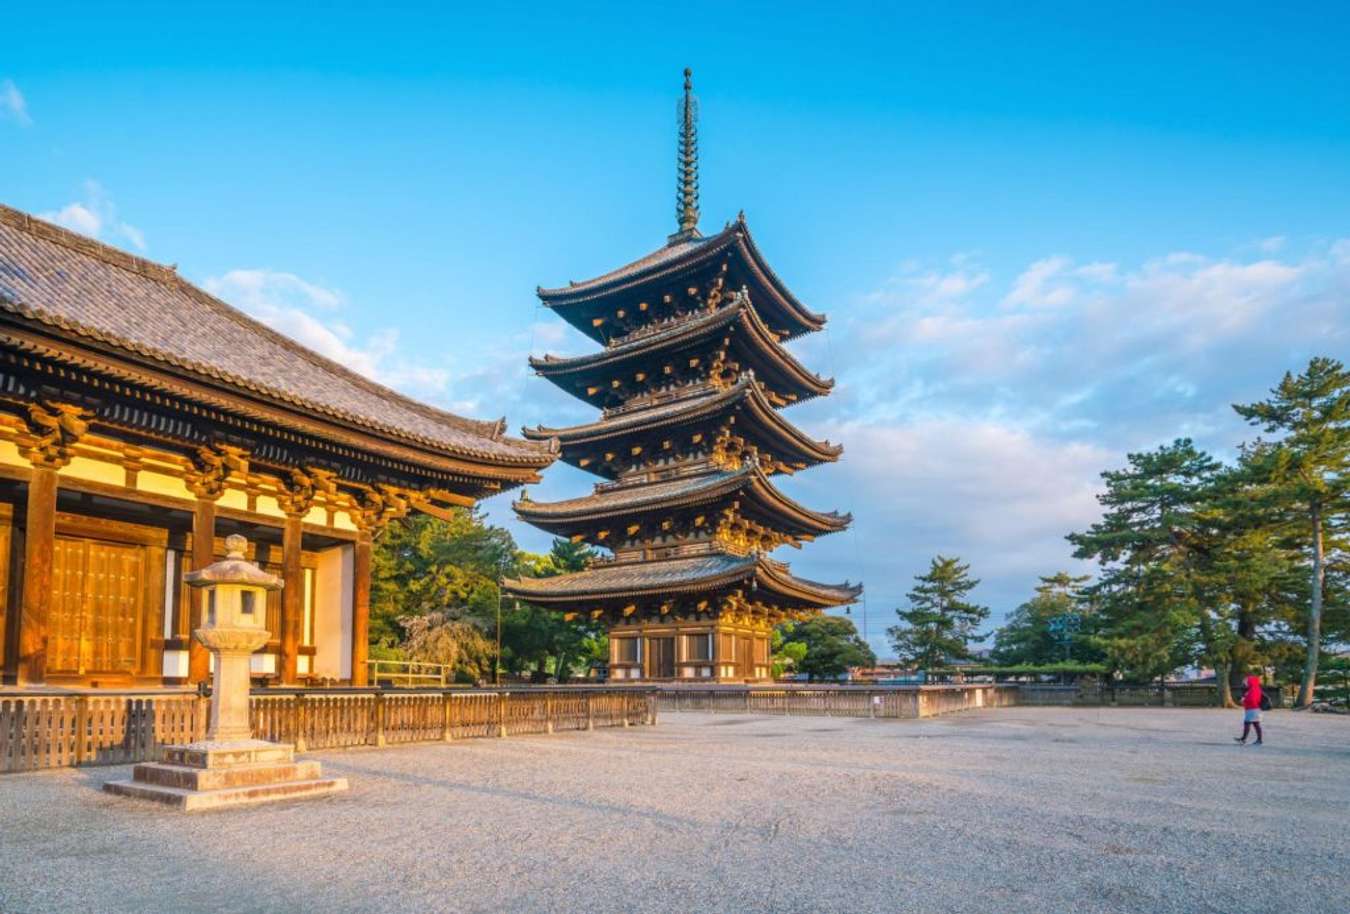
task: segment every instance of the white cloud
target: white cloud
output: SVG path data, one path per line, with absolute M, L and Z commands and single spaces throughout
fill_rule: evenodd
M 112 242 L 126 242 L 139 251 L 145 251 L 147 246 L 143 232 L 137 227 L 119 219 L 115 204 L 99 183 L 91 179 L 84 182 L 84 197 L 57 210 L 40 213 L 38 217 L 92 238 Z
M 31 126 L 32 120 L 28 112 L 26 99 L 16 85 L 9 79 L 0 80 L 0 118 L 9 119 L 24 127 Z
M 261 269 L 238 269 L 202 281 L 203 288 L 312 350 L 371 379 L 414 396 L 438 398 L 446 393 L 451 378 L 445 368 L 419 364 L 409 360 L 399 352 L 399 334 L 395 328 L 381 328 L 362 340 L 334 313 L 346 306 L 346 299 L 340 291 L 304 279 L 293 273 Z
M 71 203 L 58 211 L 40 214 L 42 218 L 89 237 L 97 238 L 102 229 L 102 220 L 94 211 L 80 203 Z
M 800 554 L 786 554 L 798 572 L 827 581 L 863 575 L 868 587 L 874 645 L 882 647 L 877 619 L 902 603 L 911 580 L 938 551 L 960 555 L 984 581 L 976 595 L 1000 616 L 1029 595 L 1038 575 L 1078 568 L 1063 537 L 1094 522 L 1100 472 L 1123 465 L 1126 454 L 1186 435 L 1221 456 L 1254 433 L 1234 414 L 1230 404 L 1261 398 L 1286 370 L 1298 370 L 1313 354 L 1344 355 L 1350 344 L 1350 239 L 1298 250 L 1255 244 L 1225 258 L 1181 251 L 1128 264 L 1105 258 L 1044 257 L 1001 279 L 970 256 L 930 266 L 912 262 L 835 318 L 829 350 L 846 359 L 834 395 L 793 408 L 789 416 L 810 434 L 842 442 L 847 450 L 839 465 L 819 468 L 783 483 L 807 506 L 855 510 L 857 532 L 823 538 Z M 822 348 L 794 347 L 810 353 L 812 366 L 826 370 Z

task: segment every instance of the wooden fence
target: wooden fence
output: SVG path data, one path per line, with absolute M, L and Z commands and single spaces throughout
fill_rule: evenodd
M 658 704 L 664 710 L 804 716 L 829 716 L 897 719 L 915 719 L 986 707 L 1007 707 L 1018 703 L 1017 687 L 995 685 L 963 685 L 878 688 L 840 686 L 819 688 L 802 687 L 782 688 L 742 686 L 713 687 L 665 688 L 658 690 Z
M 1211 708 L 1220 707 L 1218 686 L 1209 683 L 1117 684 L 1090 681 L 1078 684 L 1017 683 L 1021 705 L 1048 706 L 1189 707 Z M 1293 689 L 1282 686 L 1267 686 L 1264 690 L 1275 708 L 1290 707 L 1293 703 Z M 1236 692 L 1233 698 L 1240 699 L 1242 693 Z
M 296 744 L 297 751 L 547 733 L 656 723 L 656 696 L 648 690 L 628 688 L 609 690 L 448 691 L 292 690 L 256 693 L 251 697 L 250 713 L 254 737 Z M 0 773 L 82 765 L 113 765 L 158 759 L 161 746 L 197 741 L 205 737 L 208 701 L 189 691 L 134 694 L 0 694 Z

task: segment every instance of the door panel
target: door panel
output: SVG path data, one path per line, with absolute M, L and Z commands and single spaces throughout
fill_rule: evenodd
M 55 592 L 49 632 L 49 665 L 52 672 L 82 674 L 88 673 L 135 672 L 139 666 L 142 643 L 141 623 L 144 607 L 145 547 L 58 536 L 55 545 L 53 576 Z
M 647 637 L 647 678 L 673 678 L 675 674 L 675 641 L 673 636 L 667 637 Z

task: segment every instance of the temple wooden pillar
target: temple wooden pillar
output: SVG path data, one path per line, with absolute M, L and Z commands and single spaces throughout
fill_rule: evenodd
M 28 489 L 25 534 L 23 589 L 19 623 L 19 644 L 17 662 L 17 681 L 19 685 L 42 684 L 46 682 L 48 627 L 53 594 L 52 570 L 55 544 L 57 484 L 57 467 L 34 464 Z
M 18 440 L 21 454 L 32 465 L 26 504 L 23 583 L 18 622 L 16 680 L 19 685 L 38 685 L 46 682 L 50 616 L 53 599 L 53 581 L 58 485 L 58 470 L 70 462 L 76 442 L 87 431 L 87 415 L 78 407 L 55 403 L 46 405 L 30 404 L 25 427 Z
M 193 514 L 192 549 L 192 567 L 201 570 L 215 561 L 215 535 L 216 503 L 224 493 L 227 480 L 234 474 L 244 474 L 247 468 L 247 455 L 240 449 L 225 445 L 200 448 L 192 460 L 192 467 L 185 475 L 185 482 L 196 498 Z M 193 638 L 193 632 L 204 623 L 205 593 L 199 588 L 188 588 L 187 607 L 180 607 L 180 615 L 174 627 L 175 635 L 188 642 L 188 681 L 193 684 L 210 681 L 210 652 Z
M 304 576 L 301 562 L 304 518 L 313 506 L 319 489 L 329 484 L 326 475 L 319 471 L 306 472 L 299 469 L 292 469 L 277 500 L 285 516 L 282 553 L 283 560 L 280 623 L 281 658 L 280 673 L 282 683 L 288 685 L 298 683 L 298 661 L 304 621 Z
M 373 541 L 373 530 L 368 526 L 363 526 L 359 531 L 354 547 L 352 607 L 351 680 L 352 686 L 364 686 L 368 684 L 367 662 L 368 658 L 369 620 L 371 576 L 371 557 Z
M 203 615 L 206 595 L 203 588 L 186 588 L 188 595 L 187 617 L 185 630 L 175 632 L 188 640 L 189 663 L 188 678 L 190 683 L 195 684 L 208 681 L 210 677 L 210 652 L 193 637 L 193 632 L 203 624 Z M 192 568 L 197 569 L 205 568 L 214 562 L 215 511 L 215 498 L 204 495 L 199 492 L 194 506 L 193 525 Z
M 298 682 L 298 666 L 299 650 L 302 639 L 304 604 L 304 577 L 302 563 L 303 514 L 288 512 L 284 521 L 282 556 L 281 630 L 281 679 L 283 684 L 294 684 Z

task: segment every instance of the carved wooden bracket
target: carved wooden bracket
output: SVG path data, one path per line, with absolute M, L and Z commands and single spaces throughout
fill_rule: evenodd
M 86 434 L 91 414 L 82 408 L 74 405 L 56 402 L 28 404 L 27 415 L 23 417 L 24 427 L 17 440 L 21 455 L 36 467 L 59 469 L 67 465 L 73 456 L 73 450 L 78 440 Z
M 292 516 L 302 516 L 308 513 L 320 491 L 318 483 L 312 474 L 298 468 L 291 468 L 286 477 L 282 479 L 277 496 L 278 505 L 285 514 Z
M 197 497 L 212 500 L 218 499 L 223 493 L 226 483 L 231 476 L 241 476 L 248 473 L 248 452 L 233 446 L 220 444 L 201 448 L 192 456 L 192 468 L 185 473 L 185 481 L 188 487 Z
M 388 523 L 406 515 L 409 508 L 409 493 L 396 487 L 380 484 L 373 488 L 364 488 L 352 497 L 350 514 L 355 525 L 362 531 L 374 531 Z

